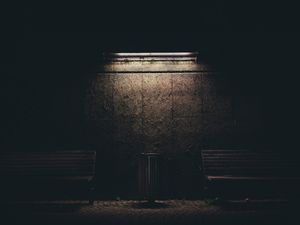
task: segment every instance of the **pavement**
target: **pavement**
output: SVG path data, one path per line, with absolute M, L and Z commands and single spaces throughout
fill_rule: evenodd
M 96 201 L 93 205 L 89 205 L 87 201 L 60 201 L 12 202 L 1 205 L 1 211 L 0 224 L 22 224 L 26 225 L 35 224 L 82 224 L 86 225 L 91 224 L 105 225 L 116 224 L 142 224 L 147 225 L 153 224 L 157 225 L 162 224 L 172 224 L 176 225 L 183 224 L 187 225 L 192 224 L 230 224 L 235 225 L 256 224 L 300 224 L 299 215 L 299 211 L 295 204 L 291 205 L 287 204 L 276 204 L 275 202 L 248 204 L 252 201 L 241 202 L 228 204 L 216 204 L 209 201 L 195 200 L 174 200 L 156 201 L 153 205 L 143 201 L 129 200 L 114 200 L 110 201 Z

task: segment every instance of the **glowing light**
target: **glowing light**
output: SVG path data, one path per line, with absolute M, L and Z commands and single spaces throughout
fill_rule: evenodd
M 160 57 L 173 56 L 173 57 L 180 56 L 178 57 L 187 56 L 196 56 L 197 54 L 197 52 L 153 52 L 149 53 L 110 53 L 109 55 L 113 56 L 130 57 Z
M 133 73 L 141 72 L 145 73 L 148 72 L 152 73 L 157 72 L 161 73 L 164 72 L 170 73 L 171 72 L 195 72 L 207 70 L 204 64 L 199 64 L 198 59 L 198 52 L 126 52 L 116 52 L 112 53 L 103 53 L 99 65 L 99 72 L 112 73 L 126 73 L 135 72 Z
M 114 62 L 113 61 L 119 62 L 117 61 L 126 62 L 154 62 L 152 61 L 161 62 L 175 62 L 173 61 L 183 62 L 190 61 L 195 62 L 197 58 L 198 53 L 196 52 L 132 52 L 128 53 L 103 53 L 104 59 Z

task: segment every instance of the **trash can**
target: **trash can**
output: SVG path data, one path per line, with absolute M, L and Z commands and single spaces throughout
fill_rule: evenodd
M 161 180 L 160 182 L 161 176 L 161 155 L 158 153 L 143 153 L 140 155 L 139 162 L 139 195 L 141 199 L 147 200 L 153 202 L 159 197 L 161 190 Z

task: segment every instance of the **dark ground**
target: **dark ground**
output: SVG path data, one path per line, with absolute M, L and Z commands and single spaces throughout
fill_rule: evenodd
M 299 219 L 296 207 L 283 202 L 261 202 L 257 203 L 247 202 L 231 203 L 215 205 L 206 201 L 194 200 L 175 200 L 159 201 L 153 206 L 143 202 L 128 200 L 121 200 L 119 201 L 98 201 L 92 206 L 83 201 L 47 202 L 43 202 L 11 203 L 6 205 L 2 205 L 2 209 L 1 224 L 97 224 L 240 224 L 299 224 Z

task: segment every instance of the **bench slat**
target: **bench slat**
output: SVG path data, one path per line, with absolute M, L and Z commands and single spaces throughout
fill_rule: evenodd
M 96 152 L 94 151 L 81 151 L 78 150 L 74 151 L 64 151 L 42 152 L 0 152 L 0 172 L 1 176 L 50 176 L 54 178 L 55 176 L 60 178 L 68 176 L 76 178 L 77 177 L 87 177 L 94 176 L 95 172 Z
M 206 176 L 212 179 L 216 177 L 226 177 L 228 174 L 231 177 L 253 177 L 254 174 L 257 177 L 276 177 L 274 176 L 289 174 L 288 176 L 299 176 L 297 168 L 299 168 L 299 160 L 294 158 L 284 157 L 278 153 L 270 152 L 253 152 L 246 150 L 202 150 L 201 154 L 203 170 Z

